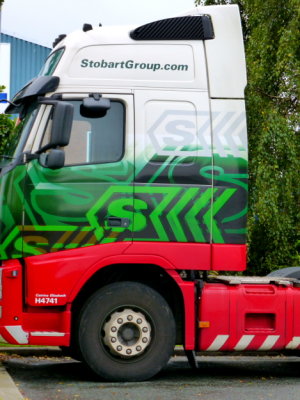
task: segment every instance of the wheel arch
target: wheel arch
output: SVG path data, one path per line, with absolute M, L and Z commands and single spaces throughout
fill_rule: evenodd
M 102 287 L 114 282 L 131 281 L 145 284 L 158 292 L 168 303 L 173 313 L 176 324 L 176 343 L 182 344 L 185 337 L 185 317 L 187 306 L 185 298 L 186 294 L 186 282 L 182 280 L 178 272 L 173 270 L 167 270 L 155 264 L 112 264 L 97 270 L 84 284 L 72 302 L 72 331 L 76 324 L 80 311 L 87 300 L 93 293 Z M 182 284 L 185 289 L 182 289 Z

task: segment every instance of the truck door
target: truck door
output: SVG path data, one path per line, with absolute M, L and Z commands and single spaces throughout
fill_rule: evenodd
M 38 159 L 28 163 L 24 210 L 24 232 L 23 251 L 25 256 L 41 254 L 102 243 L 111 243 L 119 241 L 128 241 L 132 240 L 133 168 L 133 139 L 133 101 L 131 95 L 103 95 L 111 100 L 111 108 L 103 118 L 89 118 L 81 116 L 80 107 L 84 96 L 76 95 L 63 95 L 62 99 L 74 105 L 74 115 L 70 143 L 64 148 L 65 156 L 65 164 L 63 168 L 55 170 L 44 167 Z M 46 106 L 44 116 L 41 120 L 39 132 L 33 146 L 33 152 L 47 143 L 47 136 L 51 124 L 52 106 Z
M 134 241 L 140 241 L 161 242 L 163 247 L 163 242 L 197 243 L 203 251 L 203 257 L 198 256 L 197 266 L 208 270 L 210 266 L 211 221 L 211 205 L 213 192 L 211 171 L 212 163 L 211 133 L 208 91 L 191 92 L 179 91 L 136 91 L 135 93 L 135 108 L 141 111 L 136 115 L 135 176 L 135 202 L 146 219 L 140 219 L 140 225 L 134 230 Z M 198 264 L 201 258 L 202 265 Z

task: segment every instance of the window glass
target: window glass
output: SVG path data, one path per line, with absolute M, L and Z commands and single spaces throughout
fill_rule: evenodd
M 55 69 L 59 62 L 64 51 L 64 48 L 61 48 L 50 55 L 47 59 L 39 74 L 39 76 L 48 76 L 52 75 Z
M 74 115 L 71 136 L 69 145 L 64 148 L 65 154 L 65 165 L 91 164 L 100 163 L 109 163 L 116 162 L 122 159 L 124 150 L 124 106 L 121 102 L 115 101 L 111 101 L 111 107 L 103 118 L 89 118 L 83 117 L 80 113 L 80 109 L 81 101 L 71 101 L 67 100 L 74 105 Z M 49 134 L 51 129 L 52 121 L 50 120 L 46 128 L 42 145 L 43 146 L 48 143 Z
M 36 101 L 33 101 L 28 107 L 24 109 L 22 113 L 17 120 L 13 131 L 9 139 L 6 143 L 3 149 L 3 153 L 0 157 L 0 168 L 9 163 L 23 151 L 24 146 L 34 122 L 38 109 L 38 105 Z

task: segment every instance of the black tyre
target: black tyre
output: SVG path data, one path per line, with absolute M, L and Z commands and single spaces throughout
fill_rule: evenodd
M 273 271 L 266 276 L 281 277 L 292 278 L 299 279 L 300 281 L 300 267 L 286 267 L 288 268 L 284 268 L 277 270 Z
M 79 323 L 79 340 L 80 348 L 84 361 L 96 374 L 109 381 L 142 381 L 150 378 L 159 372 L 167 363 L 174 350 L 175 342 L 175 324 L 173 315 L 169 306 L 162 296 L 146 285 L 133 282 L 117 282 L 102 288 L 93 295 L 82 311 Z

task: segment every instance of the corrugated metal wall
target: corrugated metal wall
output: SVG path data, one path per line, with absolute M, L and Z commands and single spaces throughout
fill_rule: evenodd
M 39 45 L 5 34 L 0 34 L 0 42 L 5 43 L 11 43 L 11 62 L 10 97 L 12 98 L 24 85 L 38 74 L 45 60 L 52 49 Z

